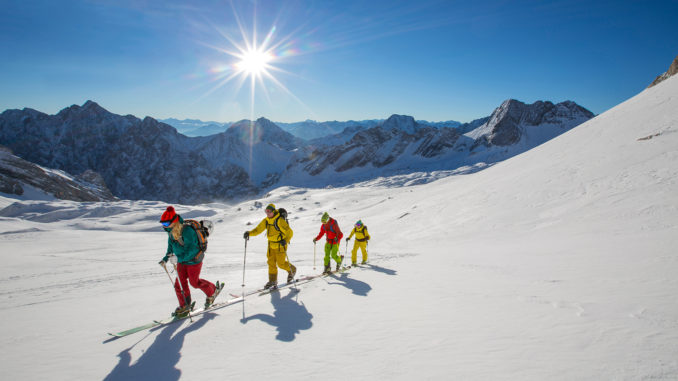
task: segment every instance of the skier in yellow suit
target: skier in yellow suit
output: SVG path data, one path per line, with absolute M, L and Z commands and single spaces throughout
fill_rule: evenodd
M 286 212 L 281 212 L 285 209 L 276 209 L 275 204 L 269 204 L 265 209 L 266 217 L 253 230 L 244 232 L 244 238 L 247 240 L 251 236 L 255 236 L 266 230 L 268 242 L 267 261 L 269 269 L 269 281 L 264 287 L 264 289 L 277 288 L 277 279 L 278 267 L 288 272 L 287 282 L 289 283 L 293 281 L 296 271 L 296 267 L 289 263 L 286 252 L 287 246 L 292 238 L 293 232 L 286 220 Z
M 361 264 L 366 264 L 367 262 L 368 256 L 366 248 L 368 242 L 370 238 L 367 228 L 362 222 L 361 220 L 358 220 L 350 234 L 346 239 L 347 243 L 355 234 L 356 239 L 352 251 L 352 266 L 357 265 L 357 252 L 359 247 L 362 252 L 362 260 Z

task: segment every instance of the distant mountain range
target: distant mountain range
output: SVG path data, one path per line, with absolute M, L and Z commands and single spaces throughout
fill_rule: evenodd
M 55 115 L 48 115 L 32 109 L 7 110 L 0 115 L 0 142 L 23 160 L 76 175 L 100 176 L 103 185 L 116 197 L 124 199 L 162 200 L 167 202 L 198 203 L 247 197 L 277 186 L 322 186 L 347 184 L 391 175 L 456 169 L 462 166 L 479 164 L 488 165 L 525 151 L 571 129 L 595 115 L 573 102 L 537 102 L 530 105 L 514 100 L 507 100 L 488 117 L 466 124 L 438 127 L 418 122 L 412 116 L 394 115 L 383 121 L 305 123 L 299 129 L 322 126 L 326 131 L 344 128 L 336 133 L 307 141 L 297 137 L 265 118 L 233 123 L 225 132 L 199 137 L 186 137 L 171 126 L 149 117 L 141 119 L 113 114 L 92 101 L 66 108 Z
M 311 120 L 291 123 L 273 122 L 279 127 L 297 137 L 306 140 L 313 140 L 341 133 L 348 128 L 352 129 L 361 128 L 367 129 L 381 124 L 385 121 L 382 119 L 355 121 L 351 120 L 347 121 L 335 121 L 319 122 Z M 158 120 L 176 128 L 178 132 L 190 137 L 207 136 L 224 132 L 234 123 L 230 122 L 223 123 L 211 121 L 204 121 L 192 119 L 180 120 L 172 118 Z M 427 125 L 438 128 L 445 127 L 458 127 L 463 124 L 455 121 L 433 122 L 423 121 L 416 121 L 421 124 Z

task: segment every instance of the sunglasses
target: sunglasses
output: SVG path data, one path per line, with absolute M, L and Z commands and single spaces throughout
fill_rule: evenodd
M 161 222 L 162 226 L 167 227 L 169 227 L 170 226 L 172 222 L 170 221 L 163 221 Z

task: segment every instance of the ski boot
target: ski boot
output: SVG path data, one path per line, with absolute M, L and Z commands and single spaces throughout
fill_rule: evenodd
M 277 289 L 277 274 L 269 274 L 269 281 L 265 284 L 264 289 L 264 290 L 273 289 Z
M 361 265 L 363 265 L 367 264 L 367 260 L 363 260 L 361 263 Z
M 296 268 L 294 265 L 290 264 L 290 270 L 288 273 L 287 279 L 287 283 L 290 283 L 294 281 L 294 277 L 296 273 Z
M 357 262 L 352 262 L 351 267 L 356 267 L 357 266 Z
M 175 319 L 181 319 L 187 317 L 192 310 L 193 310 L 195 303 L 196 302 L 190 302 L 189 300 L 189 304 L 184 305 L 183 307 L 181 306 L 176 308 L 172 315 Z
M 224 286 L 224 284 L 217 281 L 215 291 L 212 296 L 207 297 L 205 303 L 205 307 L 203 308 L 207 309 L 211 306 L 213 305 L 214 301 Z
M 341 264 L 343 261 L 344 256 L 342 254 L 340 257 L 340 260 L 337 262 L 335 271 L 339 271 L 341 267 Z
M 331 273 L 330 264 L 326 264 L 328 265 L 325 265 L 324 270 L 322 274 L 329 274 Z

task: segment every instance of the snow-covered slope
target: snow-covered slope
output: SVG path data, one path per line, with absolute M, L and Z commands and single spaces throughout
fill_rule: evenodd
M 212 219 L 216 224 L 202 273 L 204 279 L 226 281 L 226 292 L 241 292 L 245 248 L 241 233 L 263 218 L 262 206 L 271 201 L 288 209 L 294 233 L 288 256 L 303 275 L 320 271 L 321 247 L 315 253 L 311 240 L 318 233 L 320 213 L 328 210 L 346 233 L 359 217 L 370 228 L 370 266 L 304 285 L 298 294 L 287 291 L 246 301 L 185 322 L 111 341 L 104 334 L 166 316 L 177 304 L 168 278 L 156 263 L 165 252 L 166 236 L 156 223 L 166 204 L 149 202 L 80 203 L 61 201 L 22 201 L 0 212 L 0 225 L 4 275 L 0 279 L 0 299 L 5 307 L 0 328 L 0 358 L 6 379 L 105 379 L 109 380 L 246 379 L 364 379 L 675 380 L 678 376 L 678 277 L 678 110 L 678 78 L 673 77 L 545 144 L 482 171 L 410 187 L 393 186 L 389 179 L 336 189 L 277 188 L 265 198 L 232 205 L 175 206 L 184 217 Z M 265 238 L 256 236 L 246 246 L 245 291 L 257 288 L 266 281 Z M 193 296 L 202 303 L 203 293 L 193 289 Z

